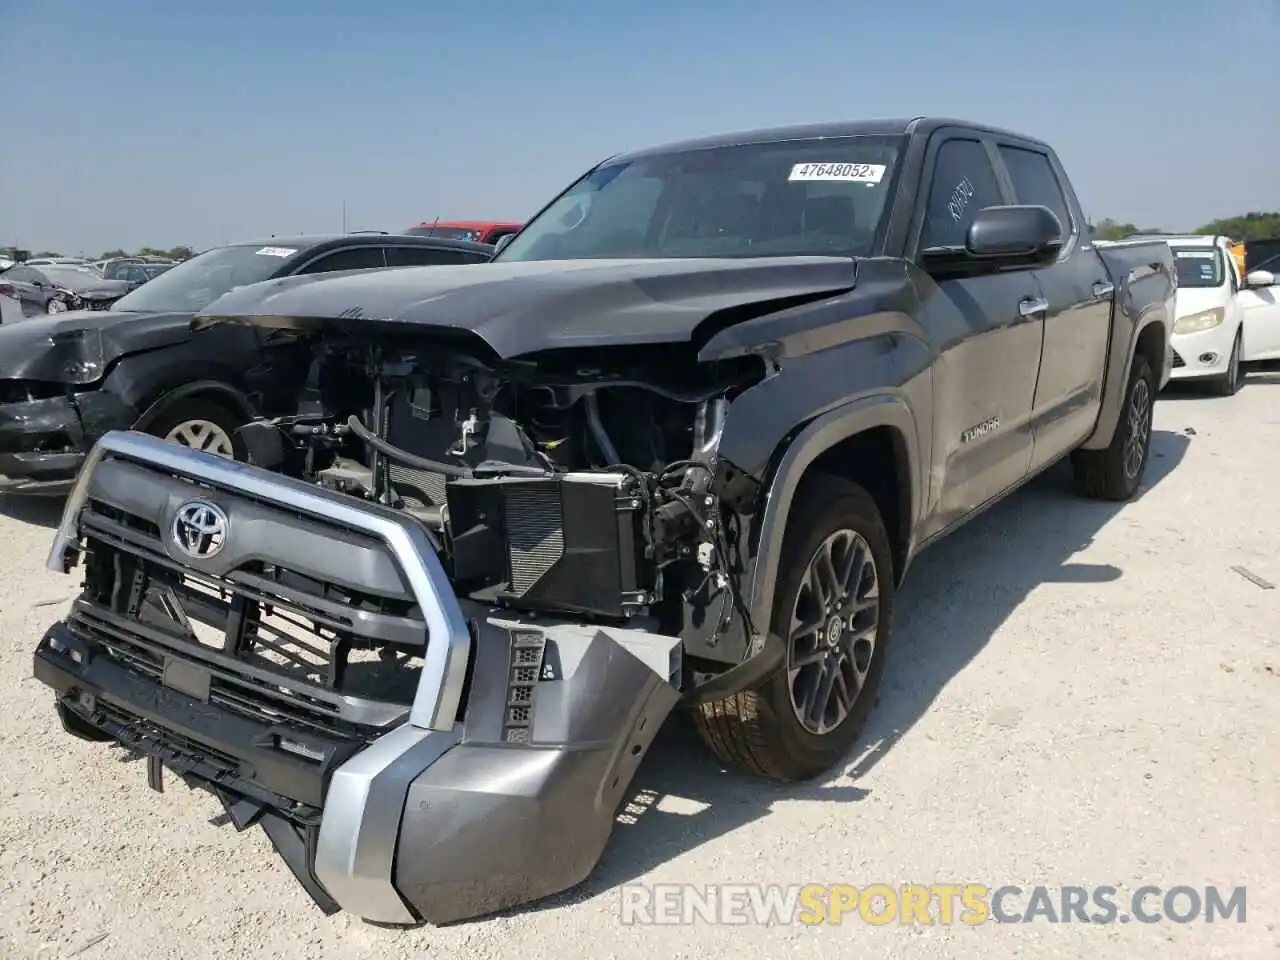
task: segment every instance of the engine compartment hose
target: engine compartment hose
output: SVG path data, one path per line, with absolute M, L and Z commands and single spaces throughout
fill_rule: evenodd
M 446 463 L 422 457 L 408 452 L 386 441 L 370 430 L 353 414 L 347 421 L 347 426 L 358 437 L 388 458 L 413 468 L 460 478 L 470 478 L 475 475 L 469 467 Z

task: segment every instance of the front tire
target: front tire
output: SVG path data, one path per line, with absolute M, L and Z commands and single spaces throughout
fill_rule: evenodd
M 1206 388 L 1215 396 L 1226 397 L 1234 396 L 1239 390 L 1242 374 L 1241 366 L 1242 338 L 1242 330 L 1238 330 L 1234 340 L 1226 371 L 1221 375 L 1206 381 Z
M 69 311 L 69 304 L 64 300 L 59 298 L 55 298 L 48 301 L 46 305 L 46 312 L 49 314 L 55 314 Z
M 698 707 L 694 723 L 707 746 L 724 763 L 765 778 L 787 782 L 808 780 L 826 773 L 850 752 L 875 702 L 884 671 L 894 593 L 893 563 L 888 537 L 875 502 L 860 486 L 824 475 L 805 485 L 804 502 L 797 502 L 785 537 L 770 627 L 788 646 L 784 666 L 749 690 Z
M 1071 456 L 1077 487 L 1082 495 L 1095 499 L 1115 501 L 1131 500 L 1140 487 L 1149 459 L 1154 400 L 1156 393 L 1156 377 L 1144 355 L 1139 354 L 1134 357 L 1123 408 L 1110 445 L 1105 450 L 1078 450 Z
M 246 459 L 236 431 L 245 421 L 220 404 L 203 398 L 177 400 L 148 425 L 145 432 L 185 447 L 235 459 Z

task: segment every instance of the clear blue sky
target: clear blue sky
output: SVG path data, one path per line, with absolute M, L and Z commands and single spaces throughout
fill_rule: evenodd
M 112 247 L 207 245 L 265 235 L 341 229 L 344 198 L 350 229 L 397 229 L 424 218 L 524 218 L 587 166 L 618 150 L 708 132 L 825 119 L 945 113 L 1008 126 L 1052 141 L 1071 174 L 1089 214 L 1174 230 L 1252 209 L 1280 210 L 1280 0 L 1074 0 L 1070 3 L 804 0 L 693 0 L 685 3 L 547 0 L 468 3 L 443 0 L 167 0 L 0 0 L 0 243 L 93 254 Z

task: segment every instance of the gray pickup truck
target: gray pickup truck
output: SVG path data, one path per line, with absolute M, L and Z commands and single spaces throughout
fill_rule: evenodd
M 260 825 L 318 905 L 389 925 L 459 920 L 539 898 L 583 881 L 602 853 L 624 792 L 669 712 L 683 705 L 720 760 L 783 782 L 820 776 L 848 754 L 875 699 L 890 641 L 894 594 L 916 553 L 1066 457 L 1085 496 L 1123 501 L 1138 492 L 1148 460 L 1154 399 L 1169 377 L 1175 270 L 1164 242 L 1095 250 L 1074 192 L 1054 151 L 1032 138 L 961 121 L 918 119 L 784 128 L 722 136 L 616 156 L 596 166 L 554 199 L 486 264 L 270 280 L 227 293 L 195 319 L 196 325 L 239 323 L 311 351 L 310 371 L 295 414 L 244 428 L 249 463 L 201 453 L 133 432 L 108 433 L 94 448 L 69 499 L 48 563 L 61 572 L 83 560 L 83 590 L 35 651 L 35 675 L 54 690 L 61 723 L 79 738 L 117 742 L 148 758 L 151 786 L 161 790 L 166 769 L 220 797 L 237 828 Z

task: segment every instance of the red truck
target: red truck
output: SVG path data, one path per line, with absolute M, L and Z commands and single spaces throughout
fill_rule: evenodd
M 434 221 L 421 223 L 407 229 L 405 233 L 412 235 L 434 236 L 490 244 L 495 244 L 505 236 L 513 235 L 521 229 L 522 224 L 511 222 L 479 221 Z

